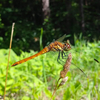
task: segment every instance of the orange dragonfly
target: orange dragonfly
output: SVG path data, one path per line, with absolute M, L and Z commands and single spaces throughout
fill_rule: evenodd
M 64 52 L 65 51 L 69 51 L 71 48 L 70 43 L 69 45 L 68 41 L 65 43 L 64 44 L 60 42 L 56 41 L 50 44 L 50 45 L 46 47 L 42 50 L 36 54 L 22 60 L 18 61 L 11 65 L 14 66 L 15 66 L 19 64 L 23 63 L 36 57 L 43 54 L 48 52 L 51 51 L 58 51 L 59 53 L 57 60 L 58 61 L 60 57 L 60 51 L 62 55 L 62 58 L 65 57 L 63 55 L 65 55 L 66 56 Z M 65 35 L 60 38 L 64 39 Z

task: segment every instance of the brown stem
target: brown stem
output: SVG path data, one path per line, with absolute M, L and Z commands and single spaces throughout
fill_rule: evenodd
M 8 74 L 9 62 L 10 54 L 12 42 L 12 40 L 14 28 L 15 23 L 13 23 L 12 26 L 11 36 L 9 49 L 8 61 L 7 65 L 6 76 L 5 84 L 4 95 L 4 100 L 5 100 L 6 91 L 7 79 Z

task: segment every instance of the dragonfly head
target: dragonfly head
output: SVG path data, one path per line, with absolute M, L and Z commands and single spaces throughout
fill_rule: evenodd
M 67 42 L 68 43 L 65 43 L 63 48 L 65 51 L 69 51 L 71 49 L 71 45 Z

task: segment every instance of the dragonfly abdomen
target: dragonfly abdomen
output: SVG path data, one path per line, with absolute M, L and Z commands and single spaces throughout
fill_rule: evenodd
M 36 57 L 49 51 L 48 47 L 45 47 L 45 48 L 36 54 L 24 59 L 14 63 L 12 66 L 16 66 L 17 65 L 25 62 Z

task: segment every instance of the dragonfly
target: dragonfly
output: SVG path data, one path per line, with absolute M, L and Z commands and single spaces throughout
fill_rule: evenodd
M 67 55 L 63 52 L 68 51 L 71 49 L 71 46 L 69 42 L 67 41 L 64 43 L 62 43 L 58 41 L 59 39 L 57 41 L 53 42 L 48 46 L 47 46 L 39 52 L 34 55 L 33 55 L 29 57 L 16 62 L 13 64 L 11 65 L 14 66 L 15 66 L 23 63 L 30 60 L 43 54 L 51 51 L 58 51 L 59 52 L 57 60 L 59 63 L 60 54 L 61 54 L 63 59 L 64 55 L 66 56 Z M 61 41 L 62 40 L 67 36 L 65 35 L 61 37 Z

